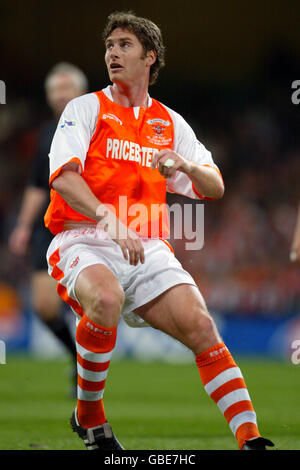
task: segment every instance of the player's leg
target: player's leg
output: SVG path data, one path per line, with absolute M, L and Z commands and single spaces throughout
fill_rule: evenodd
M 200 353 L 220 342 L 221 338 L 214 322 L 207 310 L 204 299 L 196 286 L 185 284 L 178 284 L 168 290 L 147 304 L 135 310 L 143 319 L 153 327 L 162 331 L 175 338 L 193 351 L 195 355 Z
M 217 404 L 227 421 L 239 444 L 239 448 L 243 447 L 245 441 L 260 436 L 257 426 L 255 413 L 241 372 L 221 338 L 214 322 L 208 312 L 202 296 L 196 286 L 181 284 L 173 287 L 149 303 L 135 310 L 145 321 L 155 328 L 168 334 L 181 342 L 193 351 L 203 384 L 207 392 Z
M 85 313 L 77 325 L 76 338 L 78 369 L 78 391 L 77 414 L 79 423 L 85 428 L 89 428 L 101 425 L 106 422 L 106 418 L 103 403 L 103 394 L 110 361 L 115 345 L 117 333 L 117 327 L 124 300 L 124 292 L 117 278 L 107 267 L 101 264 L 96 264 L 85 268 L 78 275 L 75 286 L 76 296 Z
M 63 313 L 63 303 L 56 290 L 57 282 L 52 278 L 51 278 L 46 270 L 34 271 L 32 277 L 32 305 L 34 310 L 53 333 L 64 345 L 70 353 L 76 362 L 76 346 L 66 319 Z
M 82 270 L 77 277 L 75 288 L 76 295 L 86 315 L 89 319 L 106 327 L 113 327 L 118 323 L 125 298 L 123 289 L 119 281 L 109 268 L 102 264 L 94 264 Z

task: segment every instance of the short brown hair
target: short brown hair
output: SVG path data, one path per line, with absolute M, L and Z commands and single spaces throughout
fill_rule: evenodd
M 150 69 L 150 85 L 154 83 L 157 79 L 159 70 L 165 65 L 164 58 L 165 48 L 163 44 L 162 35 L 158 26 L 148 19 L 136 16 L 132 11 L 126 12 L 115 12 L 109 15 L 102 35 L 104 43 L 114 29 L 119 28 L 126 29 L 135 35 L 141 43 L 145 54 L 150 51 L 154 50 L 156 54 L 156 60 Z

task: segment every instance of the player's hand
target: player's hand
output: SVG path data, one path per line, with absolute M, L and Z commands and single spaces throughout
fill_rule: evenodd
M 136 233 L 131 230 L 127 228 L 126 238 L 124 237 L 117 237 L 113 239 L 120 247 L 122 251 L 124 258 L 129 261 L 130 264 L 136 266 L 140 262 L 144 265 L 145 259 L 144 248 L 140 239 Z
M 124 258 L 129 261 L 130 264 L 136 266 L 140 262 L 143 264 L 145 260 L 144 248 L 140 239 L 136 232 L 130 229 L 117 218 L 116 215 L 103 204 L 101 204 L 97 209 L 97 215 L 99 218 L 99 225 L 106 231 L 113 241 L 119 245 L 122 251 Z
M 159 172 L 164 178 L 168 178 L 172 177 L 177 170 L 189 174 L 191 169 L 192 162 L 184 158 L 174 151 L 169 149 L 165 149 L 158 152 L 153 157 L 151 165 L 152 169 L 158 168 Z
M 24 256 L 28 250 L 29 246 L 29 244 L 32 232 L 30 228 L 24 225 L 17 225 L 11 234 L 9 238 L 8 245 L 12 253 L 19 256 Z

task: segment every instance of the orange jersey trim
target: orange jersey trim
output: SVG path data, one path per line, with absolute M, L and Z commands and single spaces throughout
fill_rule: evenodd
M 68 304 L 78 315 L 83 316 L 84 312 L 82 308 L 78 302 L 70 297 L 65 286 L 58 282 L 57 287 L 57 292 L 64 302 Z M 51 276 L 59 282 L 64 276 L 64 272 L 57 266 L 60 260 L 59 249 L 55 250 L 49 258 L 49 263 L 52 267 Z
M 81 162 L 78 157 L 74 157 L 71 159 L 66 163 L 56 170 L 50 177 L 49 182 L 49 186 L 51 186 L 52 182 L 60 175 L 64 167 L 70 163 L 74 162 L 78 164 L 79 165 L 81 169 L 81 173 L 83 172 L 83 168 Z
M 44 222 L 46 227 L 54 234 L 58 233 L 58 231 L 63 231 L 63 224 L 59 224 L 59 230 L 55 231 L 55 228 L 53 231 L 53 225 L 57 228 L 57 224 L 52 221 L 56 219 L 59 208 L 63 206 L 66 207 L 70 218 L 73 218 L 73 220 L 78 220 L 78 213 L 72 209 L 67 204 L 61 196 L 51 187 L 52 183 L 61 173 L 64 167 L 70 163 L 74 162 L 78 164 L 81 170 L 81 174 L 83 172 L 83 168 L 81 162 L 78 157 L 73 157 L 66 163 L 60 167 L 51 175 L 49 180 L 50 192 L 50 197 L 51 201 L 44 216 Z
M 160 240 L 162 240 L 168 247 L 173 254 L 174 254 L 174 252 L 173 248 L 169 242 L 164 239 L 160 238 Z

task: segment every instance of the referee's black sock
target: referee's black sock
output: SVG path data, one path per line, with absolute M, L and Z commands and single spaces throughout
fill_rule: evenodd
M 48 327 L 54 334 L 63 344 L 71 354 L 74 360 L 77 361 L 77 355 L 76 346 L 66 319 L 64 315 L 61 312 L 58 317 L 48 320 L 43 319 L 44 322 Z

